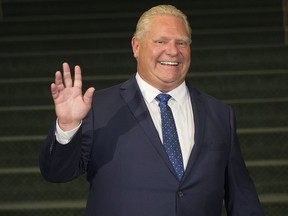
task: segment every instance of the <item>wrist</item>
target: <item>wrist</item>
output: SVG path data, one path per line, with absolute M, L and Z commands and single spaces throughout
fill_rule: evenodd
M 78 127 L 79 127 L 79 126 L 81 123 L 81 121 L 76 121 L 69 123 L 65 123 L 61 122 L 58 118 L 57 123 L 58 121 L 58 125 L 62 131 L 67 132 L 65 131 L 70 131 Z

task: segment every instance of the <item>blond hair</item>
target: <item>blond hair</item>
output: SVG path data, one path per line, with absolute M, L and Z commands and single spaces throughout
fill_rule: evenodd
M 136 39 L 141 41 L 143 38 L 146 31 L 148 30 L 151 19 L 155 16 L 160 15 L 168 15 L 177 17 L 183 20 L 187 33 L 187 35 L 191 43 L 191 35 L 192 31 L 186 15 L 181 11 L 175 7 L 171 5 L 159 5 L 154 7 L 143 13 L 141 17 L 140 17 L 136 26 L 136 31 L 134 35 Z

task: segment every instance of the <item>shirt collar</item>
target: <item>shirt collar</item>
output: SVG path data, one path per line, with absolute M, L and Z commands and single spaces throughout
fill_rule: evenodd
M 157 95 L 161 93 L 160 91 L 151 85 L 149 84 L 140 77 L 139 73 L 136 73 L 136 80 L 138 84 L 142 94 L 145 100 L 149 103 L 150 103 L 154 100 Z M 184 80 L 184 82 L 183 83 L 178 86 L 178 87 L 169 92 L 166 93 L 169 94 L 170 94 L 172 98 L 176 101 L 180 103 L 182 103 L 186 96 L 187 98 L 188 94 L 188 90 Z

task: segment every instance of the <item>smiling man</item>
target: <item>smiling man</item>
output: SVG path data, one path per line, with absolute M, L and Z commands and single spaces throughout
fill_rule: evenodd
M 190 65 L 190 48 L 191 38 L 190 29 L 186 29 L 186 27 L 182 17 L 167 15 L 163 14 L 150 18 L 150 22 L 146 23 L 149 30 L 141 35 L 136 33 L 132 40 L 132 45 L 135 59 L 136 57 L 138 64 L 137 69 L 141 78 L 162 92 L 167 92 L 179 86 L 184 81 Z M 148 19 L 147 14 L 144 14 L 142 20 Z M 139 23 L 138 29 L 142 27 Z
M 137 61 L 137 73 L 124 83 L 97 91 L 92 87 L 82 94 L 82 82 L 80 66 L 76 66 L 74 82 L 72 79 L 69 64 L 63 63 L 63 74 L 58 70 L 55 75 L 55 82 L 51 84 L 51 93 L 54 101 L 57 118 L 44 143 L 40 157 L 40 170 L 45 179 L 52 182 L 67 182 L 86 173 L 90 188 L 86 211 L 86 216 L 220 216 L 224 200 L 227 216 L 262 216 L 263 214 L 254 185 L 250 177 L 242 157 L 237 137 L 233 110 L 222 102 L 194 88 L 185 79 L 191 62 L 190 55 L 191 31 L 186 15 L 171 5 L 160 5 L 150 9 L 140 17 L 131 43 L 134 55 Z

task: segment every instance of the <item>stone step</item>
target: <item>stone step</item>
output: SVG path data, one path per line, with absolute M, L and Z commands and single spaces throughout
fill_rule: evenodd
M 287 183 L 288 181 L 288 166 L 287 161 L 286 159 L 286 164 L 282 165 L 278 165 L 274 166 L 273 164 L 270 166 L 258 166 L 252 167 L 254 166 L 248 166 L 249 172 L 253 180 L 257 190 L 259 194 L 265 194 L 269 193 L 269 194 L 273 193 L 287 195 L 288 191 Z
M 276 70 L 256 71 L 241 71 L 213 72 L 193 72 L 189 73 L 187 79 L 197 88 L 208 93 L 213 96 L 223 100 L 228 100 L 253 99 L 257 100 L 271 98 L 283 98 L 287 97 L 288 85 L 288 70 Z M 50 85 L 54 80 L 54 71 L 51 71 L 50 77 L 44 77 L 6 79 L 0 80 L 0 93 L 1 107 L 22 106 L 53 105 L 53 104 L 50 92 Z M 86 76 L 87 71 L 83 71 L 83 91 L 92 86 L 98 90 L 112 86 L 125 81 L 132 75 L 116 75 L 118 74 L 100 76 L 96 74 L 92 76 Z
M 271 161 L 274 160 L 282 160 L 287 159 L 288 143 L 288 128 L 284 128 L 262 129 L 253 130 L 248 128 L 244 131 L 240 128 L 238 131 L 240 145 L 243 153 L 243 156 L 246 161 L 263 160 Z M 9 136 L 0 136 L 0 163 L 2 168 L 15 168 L 13 167 L 24 168 L 34 167 L 38 166 L 38 160 L 41 149 L 48 129 L 43 135 L 17 136 L 13 134 Z
M 287 159 L 288 145 L 288 127 L 284 128 L 278 128 L 262 130 L 258 129 L 259 130 L 247 129 L 246 130 L 240 129 L 238 131 L 238 135 L 239 141 L 243 156 L 245 161 L 262 160 L 272 161 L 273 160 L 282 160 Z
M 75 216 L 80 216 L 85 215 L 85 201 L 81 199 L 81 208 L 77 206 L 75 208 L 75 202 L 71 201 L 65 202 L 59 201 L 55 201 L 40 203 L 36 202 L 36 203 L 31 202 L 16 204 L 12 203 L 8 204 L 1 204 L 4 206 L 2 211 L 1 209 L 0 211 L 0 215 L 7 216 L 52 216 L 56 215 Z M 52 203 L 52 207 L 49 206 L 50 203 Z
M 0 135 L 1 136 L 27 136 L 38 134 L 46 134 L 51 126 L 52 122 L 54 123 L 55 119 L 55 111 L 51 108 L 46 109 L 46 107 L 42 108 L 37 106 L 36 109 L 17 109 L 8 111 L 0 112 L 1 119 L 3 117 L 2 122 L 6 123 L 0 125 L 0 130 L 3 130 Z M 15 115 L 10 118 L 6 115 Z
M 207 0 L 204 2 L 200 0 L 184 0 L 178 3 L 184 8 L 188 7 L 188 9 L 191 4 L 193 8 L 197 8 L 202 9 L 200 8 L 213 9 L 217 8 L 221 9 L 225 9 L 233 7 L 238 8 L 242 8 L 253 7 L 255 8 L 263 6 L 268 7 L 278 6 L 282 4 L 282 1 L 280 0 L 247 0 L 237 1 L 223 0 L 215 1 L 211 0 Z
M 247 102 L 241 103 L 233 102 L 230 104 L 234 110 L 236 114 L 237 120 L 237 125 L 241 128 L 245 127 L 252 128 L 265 128 L 280 127 L 284 127 L 288 126 L 287 121 L 288 123 L 288 98 L 281 100 L 271 100 L 255 101 L 251 100 L 251 103 Z
M 51 216 L 56 215 L 75 216 L 84 215 L 85 211 L 85 200 L 73 201 L 65 200 L 63 201 L 58 201 L 36 202 L 24 202 L 18 203 L 0 204 L 0 215 L 11 216 Z M 262 206 L 264 210 L 265 216 L 275 216 L 275 212 L 280 214 L 276 215 L 287 215 L 288 209 L 287 201 L 277 202 L 262 202 Z M 222 211 L 222 216 L 226 216 L 225 209 L 224 211 L 224 207 Z M 280 213 L 284 212 L 284 214 Z
M 116 12 L 123 11 L 121 12 L 141 11 L 141 12 L 155 5 L 160 4 L 172 4 L 178 7 L 183 10 L 192 9 L 227 9 L 233 8 L 260 7 L 266 7 L 281 6 L 281 0 L 256 0 L 234 1 L 222 0 L 217 2 L 210 0 L 204 2 L 199 0 L 184 0 L 180 2 L 176 0 L 165 1 L 159 0 L 154 0 L 153 2 L 141 1 L 137 2 L 137 4 L 133 4 L 128 0 L 123 0 L 120 5 L 119 2 L 115 0 L 109 0 L 101 3 L 89 0 L 83 2 L 76 0 L 69 1 L 69 5 L 66 0 L 55 1 L 47 0 L 37 1 L 25 0 L 21 1 L 17 0 L 3 0 L 3 9 L 4 17 L 9 17 L 22 16 L 27 17 L 32 16 L 55 15 L 63 15 L 79 13 L 89 13 L 112 12 Z
M 24 136 L 15 136 L 13 135 L 5 137 L 0 137 L 0 158 L 1 168 L 8 168 L 12 169 L 18 166 L 18 169 L 22 168 L 37 167 L 39 163 L 39 155 L 46 135 L 36 136 L 38 135 Z
M 52 104 L 48 106 L 20 107 L 8 107 L 1 110 L 0 115 L 1 121 L 6 123 L 0 125 L 0 136 L 10 136 L 12 135 L 16 136 L 42 134 L 46 134 L 51 124 L 55 119 L 55 114 L 54 109 Z M 236 113 L 238 128 L 270 128 L 287 127 L 288 117 L 287 113 L 288 107 L 288 102 L 287 98 L 282 100 L 270 100 L 257 102 L 245 103 L 238 103 L 230 102 Z
M 44 180 L 37 169 L 23 170 L 27 172 L 20 172 L 21 170 L 14 169 L 9 173 L 0 173 L 1 177 L 0 179 L 1 185 L 1 194 L 0 203 L 4 203 L 26 201 L 24 202 L 32 201 L 59 200 L 77 200 L 86 199 L 88 192 L 89 187 L 87 182 L 84 176 L 69 182 L 61 184 L 62 183 L 50 183 Z
M 61 14 L 56 16 L 51 15 L 27 16 L 29 17 L 22 16 L 11 18 L 4 16 L 3 20 L 0 24 L 0 35 L 3 37 L 18 36 L 63 35 L 107 33 L 134 33 L 137 21 L 142 12 L 139 11 L 123 12 L 119 10 L 119 12 L 91 13 L 86 12 L 82 14 L 80 12 L 69 15 L 65 15 Z M 196 31 L 210 31 L 219 32 L 218 29 L 222 29 L 226 30 L 233 29 L 249 29 L 252 31 L 261 28 L 265 29 L 283 28 L 283 11 L 280 5 L 276 7 L 254 7 L 241 9 L 237 8 L 230 8 L 223 10 L 195 10 L 192 9 L 187 11 L 187 16 L 192 28 Z M 266 36 L 266 34 L 262 34 L 262 38 Z
M 131 49 L 131 39 L 134 33 L 130 32 L 117 33 L 111 32 L 113 33 L 83 33 L 71 35 L 66 34 L 42 35 L 12 36 L 0 37 L 0 51 L 7 54 L 33 52 L 40 52 L 84 50 L 109 49 Z M 193 40 L 192 49 L 196 47 L 206 46 L 237 45 L 275 44 L 284 44 L 284 27 L 263 28 L 252 28 L 228 29 L 230 30 L 222 29 L 201 30 L 193 29 Z
M 132 49 L 117 49 L 113 50 L 98 49 L 94 50 L 82 50 L 55 52 L 29 52 L 14 54 L 0 53 L 0 69 L 4 72 L 0 74 L 0 79 L 8 78 L 51 77 L 55 70 L 62 69 L 61 63 L 67 61 L 73 66 L 78 63 L 85 72 L 85 76 L 96 75 L 121 74 L 134 73 L 136 70 L 136 60 L 133 58 Z M 249 46 L 228 46 L 210 47 L 192 48 L 192 62 L 190 72 L 197 71 L 226 71 L 259 70 L 282 69 L 288 68 L 288 47 L 281 45 L 254 45 Z
M 4 203 L 25 201 L 26 202 L 31 201 L 35 201 L 64 200 L 77 200 L 86 199 L 89 186 L 85 179 L 85 175 L 79 178 L 66 183 L 50 183 L 45 181 L 36 169 L 32 172 L 28 172 L 25 168 L 21 174 L 20 169 L 8 170 L 6 168 L 6 173 L 2 173 L 5 170 L 1 170 L 1 176 L 0 180 L 1 184 L 1 194 L 0 203 Z M 272 166 L 266 165 L 248 166 L 249 171 L 260 197 L 263 194 L 288 194 L 287 182 L 288 180 L 287 170 L 288 166 L 287 162 L 283 165 Z M 7 172 L 11 170 L 11 174 Z M 31 186 L 33 186 L 33 190 L 31 190 Z M 265 199 L 269 201 L 269 197 Z
M 191 71 L 188 76 L 188 80 L 197 88 L 204 91 L 213 96 L 223 100 L 246 99 L 252 99 L 277 98 L 287 97 L 288 85 L 287 87 L 288 79 L 288 70 L 250 70 L 252 71 L 246 70 L 248 71 L 241 71 L 213 72 L 195 72 Z

